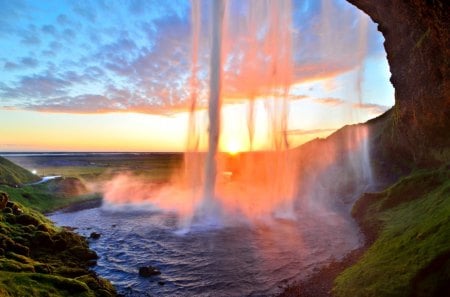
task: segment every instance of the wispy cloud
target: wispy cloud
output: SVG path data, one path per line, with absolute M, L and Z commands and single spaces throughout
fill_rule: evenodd
M 9 39 L 1 39 L 0 44 L 17 44 L 8 49 L 12 57 L 0 53 L 0 69 L 6 78 L 0 86 L 0 96 L 8 101 L 8 106 L 30 110 L 58 112 L 91 113 L 133 111 L 151 113 L 171 113 L 182 110 L 186 107 L 189 96 L 189 85 L 191 65 L 191 26 L 189 0 L 163 1 L 132 0 L 127 2 L 93 1 L 61 2 L 59 8 L 50 11 L 44 2 L 30 4 L 19 0 L 2 4 L 9 14 L 0 11 L 0 15 L 8 19 Z M 295 24 L 293 30 L 293 74 L 287 82 L 292 84 L 336 77 L 357 67 L 360 62 L 355 56 L 355 47 L 359 41 L 356 31 L 357 23 L 355 9 L 335 3 L 326 15 L 321 15 L 317 1 L 308 0 L 306 5 L 294 2 Z M 233 22 L 228 24 L 229 33 L 227 46 L 232 49 L 226 62 L 224 96 L 231 101 L 253 94 L 257 97 L 273 87 L 273 74 L 281 69 L 267 68 L 271 61 L 263 54 L 271 48 L 254 47 L 255 51 L 243 51 L 252 47 L 248 34 L 248 18 L 245 4 L 237 1 L 232 3 Z M 209 54 L 208 30 L 204 29 L 201 33 L 200 41 L 202 45 L 199 54 L 199 86 L 200 102 L 204 102 L 207 97 Z M 335 98 L 321 98 L 313 101 L 320 104 L 335 106 L 342 104 L 344 100 Z M 259 38 L 263 36 L 265 27 L 261 25 L 257 31 Z M 291 95 L 291 100 L 301 100 L 309 97 Z M 35 14 L 32 7 L 40 7 L 44 14 Z M 381 107 L 353 106 L 373 110 Z M 204 16 L 205 28 L 211 20 Z M 5 23 L 0 17 L 0 28 Z M 13 53 L 15 48 L 20 49 L 17 54 Z M 208 3 L 204 2 L 204 12 Z M 379 44 L 372 47 L 379 49 Z
M 345 103 L 345 101 L 341 99 L 337 98 L 333 98 L 329 97 L 330 98 L 320 98 L 314 99 L 314 102 L 325 105 L 332 106 L 337 106 Z
M 387 106 L 377 104 L 367 103 L 356 103 L 351 106 L 354 108 L 367 110 L 373 114 L 379 114 L 383 113 L 389 109 L 389 107 Z

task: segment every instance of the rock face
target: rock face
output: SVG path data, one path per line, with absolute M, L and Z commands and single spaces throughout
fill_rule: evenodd
M 404 0 L 400 1 L 384 0 L 347 0 L 369 15 L 375 22 L 379 24 L 378 29 L 384 35 L 386 52 L 392 75 L 391 81 L 395 89 L 395 105 L 393 118 L 398 132 L 398 143 L 406 151 L 412 146 L 444 147 L 449 148 L 450 142 L 450 2 L 446 0 Z M 416 162 L 430 153 L 425 150 L 420 156 L 420 150 L 416 150 L 413 156 Z

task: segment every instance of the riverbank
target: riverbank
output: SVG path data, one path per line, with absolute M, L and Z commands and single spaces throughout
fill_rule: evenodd
M 446 296 L 450 291 L 449 281 L 450 253 L 450 225 L 447 217 L 450 212 L 450 170 L 447 166 L 440 169 L 420 171 L 403 178 L 387 189 L 378 193 L 365 194 L 355 203 L 352 213 L 365 237 L 365 246 L 351 252 L 340 261 L 333 262 L 318 271 L 305 280 L 288 286 L 279 296 L 285 297 L 298 296 L 306 297 L 347 296 Z
M 87 297 L 100 296 L 104 297 L 117 295 L 116 291 L 110 282 L 97 276 L 90 268 L 95 265 L 98 258 L 97 254 L 89 248 L 88 241 L 83 237 L 64 228 L 56 227 L 43 213 L 66 207 L 70 205 L 80 205 L 84 203 L 99 203 L 102 198 L 94 194 L 87 194 L 81 181 L 75 178 L 60 178 L 37 184 L 30 184 L 40 179 L 23 168 L 0 157 L 1 181 L 9 181 L 0 185 L 0 296 L 48 296 L 52 297 L 73 296 Z
M 85 238 L 64 228 L 55 227 L 53 223 L 38 212 L 19 203 L 10 201 L 8 194 L 0 191 L 0 296 L 6 296 L 112 296 L 116 296 L 115 288 L 106 280 L 99 277 L 90 270 L 90 266 L 95 265 L 98 257 L 96 253 L 89 249 L 88 242 Z

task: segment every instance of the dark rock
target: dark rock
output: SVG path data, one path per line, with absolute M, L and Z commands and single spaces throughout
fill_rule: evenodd
M 35 218 L 34 217 L 27 214 L 21 214 L 16 217 L 16 223 L 23 225 L 30 225 L 37 226 L 39 225 L 39 221 Z
M 16 204 L 15 207 L 13 209 L 13 214 L 17 216 L 17 215 L 21 215 L 23 213 L 22 209 L 20 209 Z
M 439 157 L 428 152 L 428 148 L 447 147 L 450 143 L 450 87 L 450 69 L 449 65 L 450 47 L 450 11 L 448 1 L 442 0 L 404 0 L 400 1 L 382 0 L 347 0 L 368 14 L 379 25 L 378 30 L 382 33 L 385 40 L 384 44 L 390 68 L 391 76 L 390 80 L 395 89 L 395 126 L 391 128 L 396 130 L 394 148 L 403 151 L 402 158 L 410 158 L 411 163 L 438 161 Z
M 35 265 L 34 266 L 35 272 L 39 273 L 48 274 L 52 273 L 52 270 L 50 266 L 46 264 L 40 263 Z
M 41 231 L 45 232 L 49 232 L 49 231 L 48 227 L 44 224 L 39 224 L 37 227 L 38 230 Z
M 7 209 L 8 208 L 11 208 L 13 213 L 16 215 L 19 215 L 23 213 L 23 212 L 19 207 L 18 205 L 10 201 L 9 200 L 6 204 Z
M 9 250 L 14 253 L 26 256 L 29 256 L 29 248 L 23 245 L 18 243 L 13 243 L 15 244 L 11 245 Z
M 57 251 L 62 251 L 66 249 L 67 247 L 68 246 L 66 241 L 62 239 L 58 239 L 53 241 L 53 248 Z
M 4 192 L 0 192 L 0 209 L 5 209 L 3 208 L 7 207 L 8 199 L 8 195 L 5 193 Z
M 71 248 L 70 247 L 69 251 L 72 255 L 79 259 L 83 261 L 95 260 L 98 259 L 98 256 L 94 251 L 90 250 L 86 247 L 78 246 L 76 246 Z
M 101 234 L 96 232 L 92 232 L 89 237 L 89 238 L 94 239 L 99 239 L 101 235 Z
M 158 281 L 158 285 L 163 286 L 165 285 L 165 282 L 163 281 Z
M 10 213 L 6 213 L 4 216 L 5 221 L 11 224 L 15 224 L 16 222 L 16 216 L 14 214 Z
M 149 277 L 157 275 L 160 275 L 161 273 L 156 267 L 150 266 L 139 267 L 139 275 L 143 277 Z
M 36 231 L 36 232 L 33 238 L 31 239 L 32 243 L 32 247 L 43 248 L 50 248 L 52 247 L 54 243 L 50 236 L 51 235 L 47 232 L 41 231 Z

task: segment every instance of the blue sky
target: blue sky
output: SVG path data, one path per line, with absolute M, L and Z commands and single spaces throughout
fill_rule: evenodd
M 151 116 L 171 115 L 184 107 L 189 95 L 188 85 L 191 63 L 191 3 L 185 0 L 155 1 L 134 0 L 126 1 L 46 1 L 0 0 L 0 104 L 0 122 L 9 120 L 2 125 L 15 125 L 15 121 L 22 121 L 28 116 L 23 111 L 40 113 L 43 121 L 52 114 L 78 114 L 94 116 L 106 113 L 125 112 L 147 114 Z M 353 109 L 369 110 L 372 116 L 385 110 L 393 104 L 393 90 L 388 80 L 390 75 L 383 47 L 383 37 L 376 30 L 376 25 L 370 22 L 362 41 L 359 33 L 362 13 L 344 0 L 315 1 L 311 0 L 295 0 L 292 5 L 293 29 L 293 59 L 296 83 L 292 93 L 329 108 L 348 102 Z M 246 20 L 252 2 L 229 0 L 230 20 Z M 363 65 L 362 104 L 357 102 L 353 84 L 355 76 L 354 70 Z M 206 88 L 208 77 L 208 52 L 205 46 L 200 52 L 202 87 Z M 19 148 L 25 140 L 16 141 L 11 137 L 7 141 L 11 147 Z M 361 58 L 357 52 L 360 43 L 364 41 L 364 52 Z M 202 20 L 206 29 L 210 21 L 205 13 Z M 203 12 L 208 10 L 208 1 L 202 1 Z M 315 129 L 310 125 L 306 127 L 294 127 L 291 129 Z M 241 36 L 237 35 L 236 40 L 237 52 Z M 208 32 L 202 30 L 202 38 L 207 39 Z M 21 131 L 15 134 L 20 138 Z

